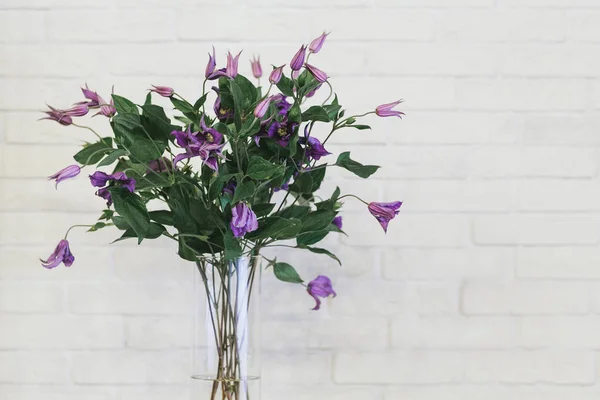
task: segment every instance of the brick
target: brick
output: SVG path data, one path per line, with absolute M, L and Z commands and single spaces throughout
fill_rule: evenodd
M 464 360 L 456 354 L 451 352 L 419 351 L 410 351 L 396 352 L 365 353 L 341 353 L 335 356 L 333 375 L 334 382 L 338 384 L 409 384 L 432 384 L 458 382 L 462 381 L 464 369 Z
M 595 133 L 595 128 L 600 120 L 600 115 L 588 113 L 580 114 L 546 114 L 541 113 L 537 114 L 528 114 L 526 119 L 523 124 L 522 133 L 523 142 L 526 144 L 571 144 L 576 145 L 597 144 L 600 139 Z M 569 134 L 565 135 L 566 130 Z
M 600 250 L 595 246 L 591 247 L 571 246 L 563 246 L 559 247 L 544 247 L 522 248 L 518 249 L 517 264 L 517 276 L 521 278 L 538 279 L 542 278 L 553 279 L 600 279 L 600 270 L 596 267 L 600 261 Z
M 9 10 L 5 11 L 0 11 L 0 42 L 7 43 L 33 43 L 45 40 L 45 19 L 43 13 L 33 11 L 15 10 Z
M 263 398 L 266 400 L 275 400 L 287 398 L 293 393 L 294 400 L 313 400 L 321 396 L 329 400 L 381 400 L 381 389 L 377 387 L 368 387 L 346 386 L 342 387 L 338 385 L 333 386 L 327 385 L 309 385 L 305 383 L 304 385 L 287 386 L 263 385 Z
M 6 177 L 28 178 L 35 177 L 46 177 L 63 168 L 65 161 L 70 159 L 80 148 L 72 146 L 53 146 L 52 151 L 55 156 L 43 164 L 18 162 L 25 157 L 30 157 L 34 159 L 41 159 L 48 150 L 48 146 L 14 145 L 7 145 L 5 149 L 3 161 L 3 175 Z
M 71 379 L 77 384 L 95 384 L 99 385 L 106 384 L 182 384 L 189 383 L 189 351 L 170 351 L 166 352 L 154 351 L 147 352 L 133 351 L 98 351 L 90 352 L 73 353 L 72 360 Z
M 170 42 L 175 41 L 176 37 L 175 31 L 176 11 L 171 8 L 164 8 L 154 7 L 150 8 L 137 7 L 133 8 L 122 8 L 119 12 L 114 15 L 111 21 L 112 30 L 111 34 L 120 41 L 127 42 Z
M 518 182 L 518 209 L 525 211 L 597 211 L 600 207 L 600 182 L 593 180 L 572 180 L 547 179 L 543 180 L 527 180 Z
M 0 351 L 0 383 L 5 383 L 18 384 L 22 383 L 33 384 L 63 384 L 67 382 L 67 371 L 68 365 L 66 355 L 54 352 L 43 352 L 37 351 L 33 352 L 23 351 Z
M 136 349 L 164 349 L 187 348 L 191 347 L 192 317 L 176 317 L 166 316 L 164 317 L 126 317 L 125 324 L 126 347 Z
M 546 385 L 505 385 L 499 384 L 471 385 L 462 384 L 453 386 L 449 385 L 403 387 L 399 389 L 390 388 L 385 392 L 384 400 L 395 400 L 399 398 L 410 400 L 429 400 L 434 398 L 437 400 L 461 400 L 465 399 L 474 400 L 503 400 L 507 399 L 520 400 L 560 400 L 568 398 L 575 398 L 583 400 L 591 400 L 596 399 L 598 392 L 595 388 L 589 387 Z
M 594 77 L 599 66 L 598 58 L 593 57 L 593 53 L 598 50 L 598 46 L 589 46 L 556 44 L 542 45 L 537 44 L 535 45 L 519 45 L 510 47 L 505 49 L 505 53 L 499 68 L 504 75 L 511 76 L 555 77 L 559 76 L 572 78 L 577 77 Z
M 501 0 L 498 4 L 502 6 L 519 7 L 546 7 L 569 8 L 585 7 L 586 8 L 595 8 L 599 7 L 598 3 L 593 0 L 576 0 L 572 1 L 568 0 L 526 0 L 522 1 L 518 0 Z
M 395 280 L 445 280 L 452 281 L 458 276 L 466 279 L 473 280 L 501 279 L 510 277 L 515 266 L 516 250 L 508 248 L 491 248 L 465 248 L 449 249 L 439 248 L 391 250 L 384 253 L 382 268 L 384 278 Z
M 488 283 L 468 283 L 463 287 L 462 300 L 462 311 L 467 315 L 551 315 L 584 314 L 589 311 L 587 287 L 580 283 L 544 282 L 539 280 L 538 282 Z
M 78 317 L 55 315 L 39 315 L 35 316 L 13 315 L 0 316 L 0 348 L 5 349 L 93 349 L 122 348 L 124 343 L 123 324 L 120 317 Z
M 41 284 L 30 282 L 25 283 L 17 282 L 5 282 L 0 283 L 0 311 L 4 313 L 31 313 L 61 313 L 63 306 L 64 296 L 62 287 L 55 284 Z M 6 268 L 3 264 L 1 268 Z
M 109 42 L 112 38 L 112 19 L 117 15 L 109 10 L 53 10 L 46 13 L 46 31 L 47 39 L 53 42 Z
M 600 21 L 600 12 L 589 10 L 572 10 L 567 13 L 567 40 L 578 42 L 596 42 L 600 41 L 600 33 L 597 29 L 597 25 Z
M 145 386 L 135 386 L 131 387 L 127 386 L 117 386 L 114 391 L 117 400 L 167 400 L 176 398 L 177 399 L 185 399 L 190 398 L 191 395 L 189 385 L 185 385 L 182 387 L 178 385 L 159 386 L 151 385 Z
M 130 247 L 126 247 L 116 248 L 114 257 L 115 263 L 115 270 L 117 277 L 125 281 L 135 283 L 142 281 L 166 282 L 170 281 L 191 282 L 198 272 L 194 263 L 181 259 L 177 254 L 177 249 L 175 246 L 171 249 L 157 248 L 149 248 L 142 253 L 138 248 Z
M 313 384 L 321 384 L 330 382 L 331 356 L 325 352 L 306 352 L 303 354 L 298 354 L 268 353 L 264 355 L 270 361 L 263 366 L 263 372 L 262 379 L 267 382 L 277 382 L 281 384 L 287 383 L 292 384 L 297 383 L 297 377 L 302 376 L 304 380 Z M 291 366 L 288 368 L 281 368 L 282 365 Z
M 87 400 L 113 400 L 108 388 L 94 388 L 90 387 L 78 388 L 67 385 L 8 385 L 0 385 L 0 400 L 32 400 L 36 399 L 57 400 L 79 400 L 83 398 Z
M 595 316 L 554 316 L 550 317 L 526 317 L 521 319 L 520 323 L 522 336 L 521 341 L 522 345 L 531 348 L 570 349 L 596 349 L 600 344 L 600 339 L 595 333 L 600 327 L 600 319 Z

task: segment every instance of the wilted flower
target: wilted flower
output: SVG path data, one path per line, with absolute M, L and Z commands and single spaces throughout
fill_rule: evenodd
M 67 115 L 64 110 L 56 109 L 50 106 L 47 106 L 51 109 L 50 110 L 45 112 L 48 116 L 40 119 L 47 119 L 56 121 L 62 125 L 67 126 L 72 124 L 73 122 L 71 116 Z
M 331 280 L 327 276 L 319 275 L 318 277 L 310 282 L 307 287 L 307 292 L 316 300 L 316 304 L 313 310 L 319 310 L 321 305 L 320 297 L 322 298 L 326 298 L 332 294 L 334 298 L 337 295 L 334 289 L 333 289 Z
M 404 113 L 399 111 L 393 111 L 392 108 L 399 104 L 404 100 L 399 100 L 394 102 L 380 105 L 376 109 L 376 114 L 381 117 L 386 117 L 397 116 L 401 118 Z
M 270 83 L 274 84 L 278 84 L 282 77 L 283 73 L 283 69 L 285 66 L 285 64 L 279 67 L 273 67 L 273 69 L 271 73 L 270 74 L 269 79 Z
M 246 233 L 254 231 L 258 229 L 258 223 L 257 218 L 255 214 L 246 203 L 241 202 L 235 205 L 232 209 L 232 218 L 230 224 L 233 233 L 236 238 L 243 237 Z
M 125 173 L 120 171 L 115 173 L 111 175 L 105 173 L 101 171 L 96 171 L 95 173 L 89 176 L 91 184 L 95 187 L 101 187 L 96 193 L 97 196 L 104 198 L 107 202 L 109 207 L 112 203 L 112 198 L 110 193 L 106 186 L 110 180 L 111 181 L 117 183 L 118 183 L 132 193 L 135 191 L 136 182 L 134 179 L 127 177 Z
M 237 76 L 238 72 L 238 64 L 239 58 L 241 54 L 241 50 L 234 58 L 230 52 L 228 52 L 227 58 L 227 62 L 226 73 L 230 78 L 234 78 Z
M 270 105 L 270 103 L 272 99 L 271 97 L 266 97 L 258 103 L 256 107 L 255 106 L 254 114 L 256 118 L 263 118 L 266 113 Z
M 170 171 L 171 171 L 173 167 L 172 164 L 171 160 L 166 157 L 162 157 L 162 158 L 155 160 L 150 161 L 148 164 L 148 168 L 145 174 L 149 174 L 153 172 L 152 171 L 159 173 Z
M 81 169 L 78 165 L 70 165 L 63 169 L 48 177 L 49 181 L 50 180 L 54 179 L 56 183 L 55 182 L 55 187 L 57 187 L 58 183 L 76 176 L 80 173 Z
M 81 89 L 85 98 L 89 100 L 90 101 L 84 101 L 77 103 L 80 104 L 86 104 L 88 108 L 92 109 L 95 108 L 99 107 L 99 105 L 103 103 L 103 102 L 101 98 L 97 93 L 93 91 L 88 88 L 87 84 L 86 83 L 86 87 Z
M 114 106 L 114 101 L 112 97 L 109 104 L 105 103 L 103 99 L 100 96 L 99 99 L 101 100 L 100 111 L 93 116 L 102 115 L 109 118 L 113 117 L 115 115 L 117 111 L 115 107 Z
M 314 53 L 318 53 L 321 49 L 329 33 L 322 32 L 324 33 L 312 41 L 309 47 L 309 52 Z
M 387 232 L 388 224 L 395 216 L 399 214 L 399 210 L 402 204 L 401 200 L 396 202 L 382 203 L 376 202 L 372 202 L 368 204 L 368 208 L 370 212 L 378 221 L 381 225 L 385 232 Z
M 215 49 L 213 45 L 213 51 L 212 56 L 209 52 L 209 60 L 206 67 L 205 72 L 205 78 L 209 79 L 214 72 L 216 67 L 216 60 Z
M 340 216 L 338 216 L 333 219 L 332 224 L 336 226 L 337 228 L 341 230 L 342 228 L 343 223 L 342 222 L 342 217 Z
M 75 259 L 73 255 L 70 250 L 69 243 L 66 239 L 62 239 L 58 244 L 53 253 L 49 256 L 47 260 L 39 260 L 42 262 L 42 266 L 48 269 L 52 269 L 63 263 L 66 267 L 70 267 L 73 263 Z
M 306 46 L 302 44 L 302 46 L 297 52 L 292 59 L 290 63 L 290 67 L 293 71 L 297 71 L 301 69 L 304 64 L 306 50 Z
M 107 203 L 107 207 L 110 207 L 112 204 L 113 203 L 112 198 L 110 191 L 106 188 L 101 188 L 97 190 L 96 195 L 106 200 Z
M 254 77 L 258 79 L 263 75 L 262 69 L 260 61 L 260 57 L 256 58 L 251 60 L 251 66 L 252 72 Z
M 164 86 L 158 86 L 152 85 L 154 89 L 148 89 L 152 92 L 154 92 L 164 97 L 169 97 L 173 96 L 174 92 L 174 89 L 170 87 Z
M 328 77 L 326 73 L 323 71 L 307 63 L 305 66 L 307 69 L 314 77 L 317 81 L 322 83 L 326 81 L 327 81 Z
M 67 115 L 73 117 L 78 117 L 85 116 L 88 112 L 89 110 L 87 105 L 85 104 L 78 104 L 69 109 L 63 111 L 65 115 Z

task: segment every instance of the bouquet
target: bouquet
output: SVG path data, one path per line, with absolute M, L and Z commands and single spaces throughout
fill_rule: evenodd
M 202 92 L 197 100 L 185 99 L 169 86 L 152 86 L 142 105 L 113 93 L 108 101 L 86 86 L 82 88 L 84 100 L 67 109 L 50 108 L 45 118 L 62 124 L 86 129 L 98 139 L 84 146 L 74 157 L 75 163 L 50 176 L 57 183 L 79 176 L 82 168 L 89 168 L 90 192 L 101 198 L 106 206 L 95 223 L 83 226 L 92 232 L 112 226 L 122 232 L 117 240 L 137 239 L 138 243 L 163 236 L 174 241 L 179 256 L 194 263 L 205 284 L 214 331 L 214 344 L 220 361 L 216 367 L 212 400 L 220 389 L 224 398 L 240 399 L 241 343 L 244 339 L 238 332 L 241 309 L 237 301 L 220 294 L 232 292 L 232 276 L 239 273 L 240 259 L 257 260 L 263 249 L 279 244 L 339 259 L 329 250 L 317 246 L 327 235 L 343 233 L 341 211 L 344 199 L 352 198 L 361 201 L 387 232 L 388 224 L 398 213 L 402 203 L 398 201 L 388 203 L 368 202 L 339 190 L 320 196 L 316 196 L 328 168 L 343 168 L 364 179 L 377 172 L 378 166 L 360 164 L 346 151 L 334 157 L 325 147 L 333 134 L 346 129 L 371 129 L 358 121 L 372 113 L 380 117 L 402 117 L 403 113 L 394 109 L 402 100 L 382 105 L 360 115 L 347 115 L 332 87 L 327 74 L 310 62 L 323 46 L 328 34 L 324 33 L 307 46 L 303 45 L 287 65 L 273 66 L 265 86 L 258 85 L 263 75 L 260 59 L 251 60 L 252 73 L 258 84 L 238 73 L 239 54 L 227 53 L 227 66 L 218 70 L 214 47 L 206 67 Z M 322 298 L 336 295 L 329 277 L 321 275 L 306 284 L 292 264 L 266 258 L 267 265 L 281 281 L 303 285 L 316 302 L 314 311 L 320 308 Z M 51 269 L 63 264 L 69 268 L 75 260 L 67 238 L 72 226 L 42 266 Z M 92 111 L 98 116 L 107 118 L 107 135 L 75 121 Z M 258 263 L 251 260 L 240 291 L 235 293 L 249 301 Z M 176 115 L 172 121 L 163 108 L 151 102 L 156 95 L 169 99 Z M 313 128 L 321 124 L 330 126 L 329 134 L 322 139 L 313 134 Z M 310 105 L 316 91 L 326 91 L 328 97 L 322 103 Z M 219 279 L 218 288 L 208 286 L 210 274 Z

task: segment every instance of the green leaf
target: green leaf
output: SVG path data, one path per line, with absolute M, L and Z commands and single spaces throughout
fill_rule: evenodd
M 146 206 L 140 197 L 134 193 L 130 193 L 127 189 L 121 188 L 115 188 L 110 190 L 113 198 L 115 211 L 130 225 L 137 235 L 139 244 L 147 234 L 150 227 L 150 218 Z
M 310 212 L 310 207 L 306 206 L 292 205 L 282 210 L 279 214 L 275 214 L 283 218 L 296 218 L 300 219 L 306 215 Z
M 295 103 L 290 109 L 288 112 L 288 117 L 289 121 L 294 122 L 301 123 L 302 121 L 301 109 L 298 103 Z
M 119 114 L 125 113 L 129 113 L 138 114 L 138 109 L 136 105 L 132 102 L 124 97 L 112 94 L 112 98 L 114 102 L 114 106 Z
M 298 175 L 294 182 L 289 189 L 297 193 L 312 193 L 313 182 L 311 174 L 307 172 Z
M 198 111 L 204 104 L 207 98 L 207 94 L 205 94 L 201 97 L 194 103 L 193 108 L 196 111 Z
M 99 218 L 99 220 L 109 220 L 113 217 L 114 213 L 114 211 L 109 209 L 105 209 L 107 210 L 103 210 L 102 214 Z
M 232 203 L 235 204 L 241 200 L 245 199 L 253 195 L 255 190 L 255 184 L 251 181 L 247 181 L 237 185 L 234 195 Z
M 161 106 L 151 104 L 142 106 L 143 112 L 141 118 L 141 124 L 152 139 L 167 142 L 172 136 L 170 135 L 173 130 L 173 127 Z
M 148 91 L 148 92 L 145 99 L 144 105 L 147 105 L 152 104 L 152 92 Z
M 159 210 L 157 211 L 153 211 L 149 212 L 149 216 L 151 220 L 163 225 L 173 226 L 174 222 L 173 221 L 173 214 L 171 211 L 163 210 Z
M 320 210 L 305 215 L 301 220 L 302 224 L 301 233 L 304 233 L 312 231 L 319 231 L 327 228 L 335 217 L 337 213 L 332 211 Z
M 306 246 L 314 244 L 322 240 L 329 234 L 329 230 L 322 230 L 320 231 L 316 231 L 304 233 L 299 235 L 296 239 L 297 245 L 300 246 L 306 245 Z
M 331 120 L 327 112 L 323 107 L 315 105 L 309 108 L 309 109 L 302 113 L 302 121 L 313 121 L 330 122 Z
M 193 105 L 188 102 L 187 101 L 178 99 L 173 96 L 170 99 L 174 107 L 178 110 L 185 114 L 189 113 L 193 115 L 195 114 L 195 111 Z
M 166 230 L 163 226 L 157 223 L 153 222 L 149 225 L 148 231 L 146 233 L 144 238 L 149 239 L 155 239 L 161 236 Z M 112 243 L 127 239 L 138 237 L 136 233 L 131 227 L 124 232 L 122 236 Z
M 286 219 L 278 217 L 268 217 L 260 222 L 258 230 L 248 235 L 252 240 L 271 238 L 281 240 L 293 238 L 298 234 L 301 228 L 301 221 L 298 219 Z
M 89 232 L 93 232 L 105 227 L 109 225 L 108 224 L 103 222 L 98 222 L 92 226 L 88 231 Z
M 95 164 L 101 160 L 105 155 L 113 151 L 112 142 L 112 138 L 106 137 L 95 143 L 86 145 L 83 149 L 74 155 L 74 159 L 79 163 L 83 165 L 91 165 Z
M 116 215 L 115 214 L 112 218 L 112 221 L 115 226 L 120 230 L 126 230 L 131 228 L 130 226 L 123 217 Z
M 113 164 L 118 158 L 127 154 L 127 151 L 123 149 L 116 149 L 106 156 L 97 166 L 98 167 L 109 165 Z
M 169 187 L 173 185 L 173 182 L 169 179 L 169 175 L 165 173 L 150 173 L 143 176 L 137 180 L 136 185 L 136 190 L 144 190 L 152 188 L 163 187 Z
M 355 161 L 350 158 L 350 152 L 345 152 L 340 154 L 335 165 L 339 166 L 349 171 L 362 178 L 367 178 L 376 172 L 380 167 L 373 165 L 363 165 L 360 163 Z
M 258 99 L 258 91 L 254 84 L 242 75 L 238 74 L 234 79 L 235 83 L 240 87 L 243 97 L 244 101 L 243 106 L 245 110 L 250 105 L 255 103 Z
M 243 254 L 243 251 L 238 240 L 233 236 L 232 232 L 228 231 L 224 236 L 223 239 L 225 250 L 225 260 L 232 260 L 239 257 Z
M 229 85 L 234 104 L 234 120 L 236 128 L 239 133 L 242 125 L 241 118 L 244 108 L 244 98 L 242 90 L 239 86 L 234 80 L 230 80 Z
M 255 134 L 261 129 L 260 120 L 254 117 L 254 115 L 251 115 L 244 123 L 241 129 L 240 134 L 241 137 L 251 136 Z
M 274 203 L 259 203 L 261 204 L 256 204 L 252 205 L 252 210 L 256 215 L 259 218 L 268 215 L 274 208 L 276 204 Z
M 281 262 L 276 262 L 273 267 L 275 276 L 280 280 L 285 282 L 294 283 L 298 283 L 300 284 L 304 282 L 300 277 L 296 270 L 290 264 Z
M 247 172 L 247 176 L 254 179 L 261 180 L 266 180 L 274 176 L 284 174 L 284 165 L 277 165 L 270 162 L 259 156 L 255 156 L 250 159 L 250 161 Z
M 321 248 L 311 247 L 304 245 L 300 246 L 297 247 L 299 248 L 309 250 L 310 252 L 318 254 L 324 254 L 330 257 L 338 262 L 341 267 L 342 264 L 340 260 L 337 256 L 326 249 Z
M 371 129 L 371 127 L 367 125 L 362 125 L 358 124 L 360 125 L 346 125 L 343 127 L 349 127 L 354 128 L 360 130 L 367 130 Z
M 285 76 L 282 76 L 281 79 L 277 85 L 278 89 L 286 96 L 290 96 L 290 97 L 294 96 L 294 92 L 293 89 L 294 85 L 293 81 Z

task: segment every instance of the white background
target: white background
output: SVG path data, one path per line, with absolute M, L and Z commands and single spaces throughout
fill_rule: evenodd
M 156 400 L 187 399 L 192 267 L 177 259 L 170 242 L 146 242 L 138 249 L 133 242 L 109 246 L 117 232 L 71 233 L 75 263 L 70 269 L 43 270 L 36 257 L 47 257 L 70 224 L 94 222 L 103 204 L 89 184 L 88 171 L 55 189 L 44 177 L 71 163 L 71 156 L 83 141 L 95 139 L 87 131 L 37 120 L 46 103 L 63 108 L 82 98 L 78 88 L 86 82 L 107 99 L 111 89 L 140 103 L 150 84 L 169 85 L 192 100 L 199 96 L 208 50 L 216 45 L 219 65 L 224 65 L 226 50 L 242 50 L 241 72 L 249 73 L 249 56 L 260 53 L 266 72 L 271 64 L 288 63 L 298 47 L 327 30 L 333 31 L 322 51 L 310 61 L 329 74 L 343 104 L 352 114 L 374 109 L 376 105 L 404 97 L 405 120 L 368 118 L 372 131 L 341 131 L 328 148 L 333 151 L 351 150 L 355 159 L 384 166 L 371 180 L 362 181 L 341 170 L 332 170 L 324 194 L 328 195 L 336 184 L 371 201 L 403 200 L 405 204 L 386 235 L 360 202 L 348 201 L 342 215 L 349 238 L 333 238 L 326 243 L 345 261 L 342 269 L 327 259 L 280 251 L 280 259 L 294 264 L 307 281 L 322 272 L 332 277 L 338 296 L 317 313 L 309 310 L 314 303 L 301 287 L 276 282 L 269 272 L 264 275 L 264 399 L 310 400 L 520 400 L 597 399 L 600 395 L 596 366 L 600 348 L 600 195 L 598 157 L 600 110 L 600 0 L 248 0 L 244 1 L 74 0 L 0 0 L 0 400 Z M 104 116 L 90 122 L 107 135 L 110 129 Z

